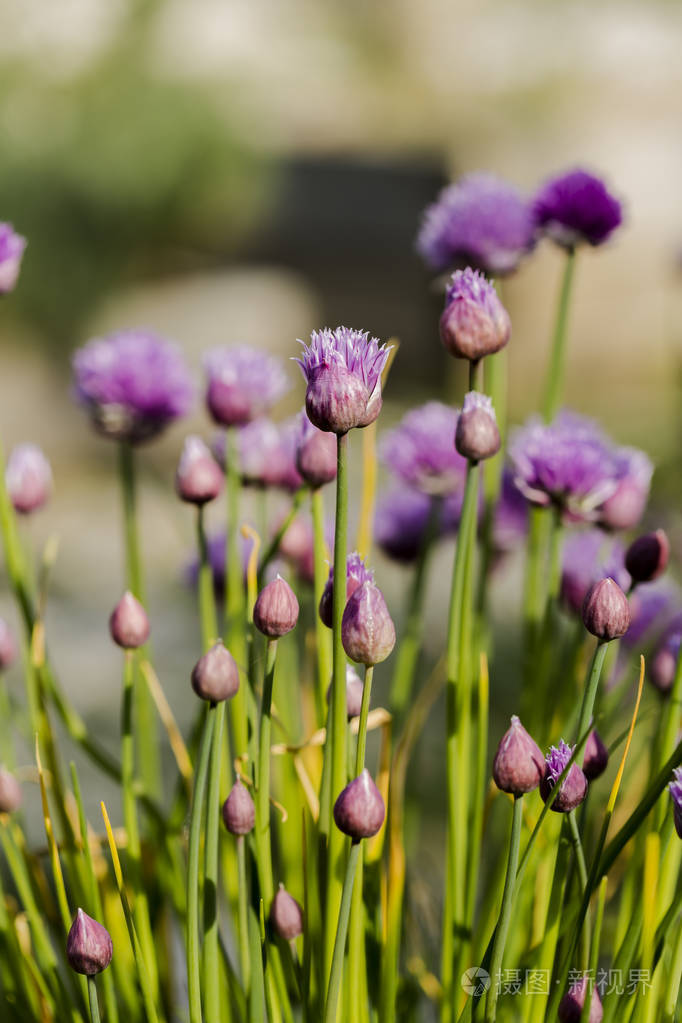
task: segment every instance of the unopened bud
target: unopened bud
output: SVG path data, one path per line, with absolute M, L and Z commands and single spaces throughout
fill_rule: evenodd
M 474 361 L 498 351 L 506 345 L 511 333 L 511 325 L 508 313 L 501 303 L 493 285 L 488 282 L 482 274 L 469 268 L 453 273 L 447 290 L 445 307 L 439 324 L 442 343 L 453 356 Z
M 222 490 L 224 481 L 223 473 L 208 447 L 200 437 L 193 435 L 185 439 L 176 474 L 175 483 L 178 496 L 185 502 L 202 505 L 216 498 Z
M 396 639 L 395 628 L 382 594 L 378 587 L 372 582 L 365 582 L 354 591 L 347 602 L 342 619 L 342 639 L 345 652 L 354 661 L 370 666 L 381 662 L 387 658 L 393 649 Z
M 278 638 L 290 632 L 297 624 L 299 612 L 299 606 L 296 596 L 289 585 L 279 574 L 276 579 L 264 587 L 259 594 L 254 607 L 253 615 L 254 623 L 261 633 L 270 638 Z
M 334 433 L 321 431 L 311 423 L 304 411 L 301 415 L 300 433 L 296 449 L 296 466 L 302 478 L 311 488 L 318 488 L 336 478 L 337 470 L 337 442 Z
M 9 497 L 16 511 L 22 514 L 28 514 L 36 510 L 46 503 L 52 491 L 52 473 L 49 463 L 40 448 L 33 444 L 27 443 L 19 445 L 12 450 L 7 462 L 5 480 Z
M 113 947 L 111 937 L 105 927 L 90 917 L 79 908 L 68 935 L 66 950 L 67 959 L 72 969 L 77 973 L 92 976 L 98 974 L 108 967 L 113 955 Z
M 519 796 L 538 788 L 544 774 L 545 760 L 541 750 L 521 723 L 517 715 L 511 717 L 511 725 L 500 741 L 493 765 L 493 778 L 498 788 L 502 791 Z
M 292 941 L 303 933 L 303 910 L 299 903 L 286 890 L 284 885 L 280 883 L 279 888 L 273 899 L 270 912 L 270 922 L 276 934 L 285 941 Z
M 0 813 L 11 813 L 17 810 L 21 806 L 22 800 L 22 794 L 20 786 L 14 775 L 0 767 Z
M 239 672 L 235 659 L 219 639 L 197 662 L 191 674 L 191 681 L 193 689 L 198 696 L 206 701 L 219 702 L 229 699 L 235 695 L 239 688 Z
M 238 836 L 248 834 L 253 830 L 255 823 L 255 808 L 253 800 L 248 790 L 239 777 L 238 777 L 222 807 L 222 816 L 226 829 L 231 833 Z
M 608 765 L 608 751 L 595 728 L 590 733 L 586 741 L 582 769 L 588 781 L 592 781 L 601 775 L 606 769 Z
M 630 545 L 625 556 L 625 566 L 634 583 L 645 583 L 653 580 L 663 573 L 668 563 L 670 547 L 666 533 L 660 529 L 654 532 L 643 535 L 635 539 Z
M 150 625 L 145 609 L 130 591 L 126 591 L 114 609 L 109 620 L 109 625 L 111 637 L 117 645 L 125 649 L 135 649 L 145 645 L 150 633 Z
M 380 829 L 385 819 L 385 805 L 382 797 L 367 769 L 364 769 L 361 774 L 344 788 L 336 800 L 333 811 L 334 819 L 338 829 L 356 841 L 374 836 Z
M 601 1023 L 603 1016 L 603 1010 L 597 986 L 584 975 L 582 978 L 572 983 L 559 1005 L 558 1014 L 560 1023 L 580 1023 L 584 1018 L 587 1023 Z M 592 988 L 589 1005 L 589 1013 L 588 1017 L 583 1017 L 582 1013 L 589 987 Z
M 610 641 L 624 635 L 630 626 L 631 614 L 628 599 L 618 584 L 612 578 L 605 578 L 594 584 L 586 595 L 582 611 L 583 622 L 587 630 L 602 641 Z
M 348 721 L 352 718 L 360 715 L 364 685 L 363 681 L 351 665 L 347 663 L 346 668 L 346 706 Z M 331 701 L 332 686 L 331 682 L 327 690 L 327 703 Z
M 472 390 L 465 395 L 463 408 L 458 417 L 455 438 L 455 446 L 458 453 L 469 460 L 478 461 L 493 457 L 499 450 L 501 441 L 491 398 Z

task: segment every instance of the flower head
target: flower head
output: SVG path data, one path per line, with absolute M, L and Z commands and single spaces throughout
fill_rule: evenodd
M 10 223 L 0 222 L 0 295 L 8 293 L 15 287 L 18 278 L 22 257 L 27 243 L 25 238 L 15 232 Z
M 520 195 L 514 187 L 490 174 L 478 173 L 463 177 L 458 183 L 446 187 L 435 202 L 426 209 L 417 240 L 417 251 L 435 271 L 441 271 L 453 266 L 472 265 L 491 276 L 502 276 L 514 271 L 523 257 L 535 244 L 535 228 L 530 203 Z
M 614 453 L 614 470 L 615 486 L 612 494 L 604 501 L 599 510 L 599 522 L 605 528 L 613 530 L 629 530 L 637 526 L 643 514 L 648 500 L 653 469 L 653 465 L 647 455 L 638 449 L 628 448 L 617 448 Z
M 568 412 L 561 412 L 550 425 L 534 417 L 523 427 L 515 431 L 510 444 L 509 452 L 514 472 L 515 483 L 530 502 L 539 505 L 554 504 L 566 512 L 573 521 L 586 521 L 599 518 L 601 507 L 616 491 L 620 475 L 620 450 L 613 447 L 594 421 Z
M 511 719 L 510 727 L 500 740 L 493 765 L 493 777 L 498 788 L 502 791 L 519 796 L 529 792 L 538 787 L 543 776 L 545 764 L 541 750 L 523 726 L 515 714 Z
M 218 496 L 223 488 L 224 480 L 223 473 L 205 442 L 197 435 L 190 435 L 185 440 L 176 473 L 175 483 L 178 496 L 185 502 L 201 505 L 213 500 Z
M 222 810 L 223 821 L 227 830 L 232 834 L 239 836 L 250 833 L 255 825 L 255 808 L 253 800 L 248 790 L 239 777 L 237 779 L 223 805 Z
M 622 222 L 621 204 L 607 189 L 603 181 L 595 176 L 581 169 L 575 169 L 547 181 L 538 192 L 533 203 L 533 214 L 538 228 L 560 246 L 571 249 L 583 242 L 593 246 L 601 245 Z
M 335 822 L 340 831 L 349 836 L 356 842 L 363 838 L 370 838 L 379 831 L 385 819 L 385 805 L 382 797 L 367 769 L 364 769 L 361 774 L 347 785 L 338 796 L 334 805 L 333 814 Z
M 576 614 L 581 614 L 585 596 L 593 584 L 607 577 L 614 579 L 622 589 L 627 590 L 630 584 L 630 578 L 624 566 L 624 547 L 618 540 L 611 538 L 598 529 L 594 528 L 570 533 L 564 544 L 561 586 L 561 597 L 567 608 Z
M 455 446 L 460 455 L 472 461 L 480 461 L 491 457 L 499 451 L 501 441 L 495 413 L 491 398 L 476 391 L 469 391 L 465 396 L 462 410 L 459 416 L 455 438 Z
M 679 767 L 673 770 L 674 779 L 668 786 L 673 805 L 675 826 L 678 834 L 682 839 L 682 768 Z
M 322 431 L 312 424 L 304 409 L 300 414 L 298 421 L 298 432 L 295 451 L 296 467 L 300 475 L 310 487 L 317 488 L 335 479 L 337 472 L 337 454 L 335 438 L 331 433 Z
M 300 341 L 303 346 L 302 358 L 295 360 L 300 366 L 307 384 L 306 399 L 306 410 L 311 422 L 321 430 L 342 435 L 352 428 L 367 426 L 378 417 L 382 405 L 381 376 L 391 348 L 380 344 L 377 338 L 369 338 L 369 333 L 341 326 L 333 330 L 327 328 L 312 333 L 309 346 Z
M 493 285 L 479 272 L 468 267 L 463 270 L 457 270 L 452 276 L 446 292 L 445 306 L 439 322 L 440 337 L 445 348 L 455 357 L 476 361 L 484 356 L 493 354 L 507 345 L 511 334 L 511 324 L 509 316 L 501 302 Z
M 144 607 L 129 590 L 125 592 L 110 615 L 109 626 L 111 637 L 116 644 L 126 650 L 136 649 L 142 646 L 147 642 L 150 632 L 150 623 Z
M 347 578 L 346 595 L 346 601 L 363 582 L 374 582 L 374 574 L 372 570 L 368 569 L 359 553 L 353 552 L 347 556 L 346 567 Z M 334 574 L 333 565 L 330 565 L 329 576 L 320 600 L 319 609 L 319 614 L 322 621 L 328 628 L 332 628 L 332 619 L 333 586 Z
M 113 946 L 111 938 L 107 930 L 100 924 L 85 913 L 79 908 L 68 935 L 66 950 L 67 959 L 71 967 L 75 972 L 90 976 L 96 975 L 108 967 L 113 954 Z
M 356 588 L 347 601 L 342 620 L 342 639 L 345 652 L 353 661 L 370 666 L 381 662 L 387 658 L 393 649 L 396 639 L 395 628 L 382 593 L 373 582 L 366 581 Z
M 244 485 L 263 488 L 281 488 L 291 492 L 296 490 L 304 483 L 295 465 L 295 451 L 297 426 L 295 420 L 289 419 L 278 425 L 267 417 L 258 417 L 237 430 L 237 445 L 240 477 Z M 214 439 L 213 452 L 219 463 L 224 466 L 226 461 L 225 435 L 221 434 Z
M 299 606 L 297 598 L 289 585 L 279 574 L 276 579 L 269 583 L 260 591 L 253 609 L 253 621 L 258 630 L 271 639 L 276 639 L 288 633 L 296 626 L 299 615 Z
M 574 761 L 563 781 L 559 792 L 551 806 L 552 811 L 564 813 L 574 809 L 583 801 L 586 795 L 588 784 L 587 779 L 578 764 Z M 540 786 L 540 791 L 543 801 L 547 802 L 551 796 L 561 775 L 567 766 L 573 753 L 573 748 L 561 740 L 558 747 L 551 746 L 545 760 L 545 771 Z
M 188 413 L 193 397 L 193 389 L 188 371 L 180 353 L 173 345 L 151 333 L 138 330 L 128 330 L 93 340 L 77 351 L 72 360 L 76 398 L 88 411 L 97 430 L 108 437 L 138 443 L 157 436 L 170 422 Z
M 303 933 L 304 924 L 303 909 L 296 899 L 288 893 L 283 884 L 280 883 L 279 888 L 273 899 L 270 911 L 270 922 L 277 935 L 284 940 L 291 941 Z
M 443 403 L 431 401 L 406 413 L 399 425 L 383 434 L 380 445 L 380 454 L 384 463 L 402 483 L 427 495 L 444 495 L 463 491 L 466 474 L 466 459 L 455 450 L 454 440 L 458 419 L 458 411 Z
M 582 611 L 583 622 L 587 630 L 602 641 L 610 641 L 624 635 L 628 630 L 631 619 L 631 613 L 628 598 L 618 584 L 612 578 L 608 577 L 597 581 L 589 590 L 584 601 Z
M 282 360 L 265 352 L 243 346 L 233 348 L 223 347 L 210 350 L 204 358 L 204 367 L 207 378 L 206 402 L 210 414 L 217 423 L 226 427 L 246 424 L 268 412 L 290 387 Z
M 238 666 L 233 656 L 219 639 L 208 651 L 204 653 L 196 663 L 191 674 L 191 681 L 192 687 L 197 696 L 206 701 L 213 702 L 221 702 L 231 698 L 238 692 L 240 683 Z
M 10 499 L 15 510 L 22 514 L 28 514 L 40 508 L 48 499 L 52 490 L 53 482 L 51 467 L 42 450 L 34 444 L 24 443 L 13 448 L 7 462 L 5 474 L 5 482 Z

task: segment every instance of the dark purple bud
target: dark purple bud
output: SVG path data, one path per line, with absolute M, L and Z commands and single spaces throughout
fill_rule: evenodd
M 302 906 L 286 890 L 284 885 L 280 883 L 279 888 L 273 899 L 270 912 L 270 922 L 276 934 L 285 941 L 292 941 L 303 933 L 304 920 Z
M 374 836 L 380 829 L 385 819 L 385 805 L 382 797 L 367 769 L 364 769 L 361 774 L 344 788 L 336 800 L 333 811 L 334 819 L 338 829 L 356 841 Z
M 517 715 L 511 717 L 511 725 L 500 741 L 493 764 L 493 777 L 498 789 L 518 797 L 537 788 L 543 777 L 545 766 L 545 759 L 539 747 L 522 725 Z
M 16 643 L 13 635 L 7 623 L 2 619 L 0 619 L 0 671 L 4 671 L 12 664 L 16 657 L 17 651 Z
M 655 652 L 650 664 L 650 678 L 655 687 L 664 695 L 671 691 L 675 677 L 682 635 L 676 630 L 664 636 Z
M 471 390 L 465 397 L 462 410 L 458 418 L 455 437 L 455 446 L 458 453 L 469 460 L 478 461 L 491 457 L 499 451 L 501 440 L 491 399 L 485 395 Z
M 625 556 L 625 566 L 634 583 L 645 583 L 653 580 L 664 572 L 668 563 L 670 547 L 666 533 L 660 529 L 654 532 L 643 535 L 634 540 L 629 547 Z
M 586 776 L 574 760 L 561 786 L 558 796 L 554 800 L 550 808 L 555 812 L 565 813 L 575 809 L 584 799 L 587 793 L 588 784 Z M 552 746 L 545 760 L 545 770 L 543 778 L 540 784 L 540 793 L 544 802 L 548 801 L 553 792 L 559 777 L 566 767 L 573 753 L 573 749 L 561 739 L 559 747 Z
M 675 828 L 679 837 L 682 838 L 682 768 L 679 767 L 674 769 L 674 779 L 668 786 L 673 805 L 674 819 Z
M 300 432 L 296 448 L 296 467 L 300 475 L 310 487 L 317 488 L 334 480 L 337 473 L 337 444 L 335 436 L 329 432 L 323 432 L 311 423 L 306 413 L 302 411 L 300 422 Z
M 601 738 L 597 730 L 593 729 L 590 733 L 585 744 L 582 770 L 588 781 L 592 781 L 601 775 L 606 769 L 609 757 L 608 751 Z
M 8 458 L 5 475 L 5 481 L 9 497 L 15 510 L 22 514 L 28 514 L 36 510 L 46 503 L 52 491 L 52 473 L 49 463 L 40 448 L 33 444 L 27 443 L 16 446 Z
M 208 447 L 200 437 L 192 435 L 185 439 L 176 475 L 175 482 L 177 494 L 185 502 L 202 505 L 216 498 L 222 490 L 224 479 L 223 473 Z
M 588 992 L 588 987 L 592 988 L 589 1006 L 589 1014 L 585 1023 L 601 1023 L 603 1016 L 603 1010 L 598 990 L 594 984 L 586 976 L 572 983 L 559 1006 L 558 1014 L 560 1023 L 580 1023 L 582 1016 L 582 1011 Z
M 453 274 L 447 290 L 445 307 L 440 320 L 440 334 L 443 345 L 455 357 L 474 361 L 498 351 L 508 343 L 511 332 L 511 325 L 508 313 L 500 301 L 494 287 L 477 271 L 467 268 Z
M 363 681 L 351 665 L 347 663 L 346 668 L 346 705 L 348 721 L 352 718 L 360 715 L 364 685 Z M 332 684 L 330 683 L 327 692 L 327 703 L 331 701 Z
M 358 586 L 347 602 L 342 619 L 342 639 L 345 652 L 352 660 L 369 666 L 377 664 L 386 659 L 393 649 L 396 639 L 395 628 L 381 591 L 374 583 L 367 581 Z
M 222 807 L 222 814 L 224 823 L 227 830 L 234 835 L 244 835 L 249 833 L 253 830 L 255 823 L 255 808 L 253 800 L 248 790 L 239 777 L 238 777 Z
M 66 950 L 67 959 L 72 969 L 77 973 L 92 976 L 100 973 L 108 967 L 111 961 L 113 953 L 113 947 L 111 937 L 106 928 L 86 914 L 83 910 L 79 908 L 68 935 Z
M 22 800 L 22 794 L 20 786 L 14 775 L 0 767 L 0 813 L 11 813 L 17 810 L 21 806 Z
M 299 606 L 296 596 L 289 585 L 279 574 L 276 579 L 264 587 L 259 594 L 254 607 L 253 615 L 254 623 L 260 632 L 270 638 L 276 639 L 290 632 L 297 624 L 299 612 Z
M 628 598 L 618 584 L 612 578 L 608 577 L 594 584 L 587 593 L 582 610 L 583 623 L 588 631 L 601 640 L 608 641 L 621 637 L 627 632 L 631 621 L 631 614 Z
M 150 633 L 150 625 L 145 609 L 130 591 L 126 591 L 114 609 L 109 620 L 110 634 L 115 643 L 125 649 L 135 649 L 145 645 Z
M 191 680 L 192 687 L 197 695 L 206 701 L 219 702 L 232 698 L 240 688 L 239 671 L 235 659 L 219 639 L 197 662 L 192 671 Z
M 362 558 L 356 551 L 347 556 L 346 571 L 347 580 L 346 591 L 346 602 L 359 586 L 366 581 L 374 581 L 373 571 L 367 569 Z M 331 567 L 328 579 L 321 597 L 319 607 L 320 620 L 329 628 L 333 628 L 333 567 Z

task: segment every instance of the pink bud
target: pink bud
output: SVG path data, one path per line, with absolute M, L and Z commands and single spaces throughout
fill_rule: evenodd
M 303 933 L 304 920 L 302 907 L 286 890 L 281 882 L 272 903 L 270 913 L 270 922 L 277 935 L 285 941 L 291 941 Z
M 255 808 L 253 800 L 248 790 L 239 777 L 238 777 L 222 807 L 222 816 L 226 829 L 231 833 L 238 836 L 248 834 L 253 830 L 255 823 Z
M 340 831 L 349 836 L 355 841 L 374 836 L 380 829 L 385 819 L 385 805 L 382 797 L 367 769 L 364 769 L 361 774 L 344 788 L 336 800 L 333 811 L 335 822 Z
M 204 441 L 196 435 L 186 437 L 180 459 L 175 480 L 177 495 L 185 502 L 202 505 L 216 498 L 222 490 L 224 479 L 222 471 Z
M 68 935 L 66 953 L 69 964 L 75 972 L 90 976 L 96 975 L 106 969 L 111 961 L 113 953 L 113 946 L 111 938 L 106 928 L 90 917 L 79 908 Z
M 627 596 L 613 579 L 605 578 L 594 584 L 586 595 L 582 611 L 583 623 L 588 631 L 603 641 L 610 641 L 624 635 L 630 626 L 631 614 Z
M 130 591 L 126 591 L 114 609 L 109 620 L 110 634 L 115 643 L 125 649 L 134 649 L 144 645 L 150 635 L 150 625 L 145 609 Z
M 9 496 L 16 511 L 22 514 L 28 514 L 36 510 L 46 503 L 52 491 L 52 473 L 49 463 L 40 448 L 33 444 L 27 443 L 19 445 L 13 449 L 7 462 L 5 480 Z
M 502 791 L 520 796 L 537 788 L 544 774 L 545 760 L 541 750 L 523 726 L 515 714 L 511 719 L 511 725 L 500 741 L 493 765 L 493 777 L 498 788 Z
M 292 630 L 298 622 L 299 608 L 297 598 L 289 585 L 279 574 L 276 579 L 266 585 L 260 593 L 254 606 L 253 616 L 256 627 L 265 635 L 270 638 L 279 638 Z
M 197 662 L 192 672 L 191 683 L 196 694 L 205 701 L 220 702 L 232 698 L 239 689 L 239 672 L 235 659 L 219 639 Z
M 361 584 L 347 601 L 342 620 L 342 639 L 345 652 L 354 661 L 370 666 L 381 662 L 387 658 L 393 649 L 396 639 L 395 627 L 389 613 L 382 593 L 374 583 L 368 581 Z

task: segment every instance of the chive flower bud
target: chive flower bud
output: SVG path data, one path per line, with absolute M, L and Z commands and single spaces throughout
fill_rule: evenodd
M 219 639 L 208 651 L 199 658 L 192 671 L 191 678 L 192 687 L 197 696 L 206 701 L 219 702 L 232 698 L 240 688 L 239 672 L 235 659 Z
M 226 427 L 241 426 L 267 413 L 290 387 L 281 360 L 265 352 L 245 347 L 219 348 L 209 351 L 203 361 L 207 377 L 206 405 L 215 422 Z
M 608 496 L 599 509 L 598 522 L 604 528 L 610 530 L 630 530 L 635 528 L 641 520 L 648 500 L 653 469 L 651 461 L 644 452 L 630 448 L 619 448 L 614 453 L 615 472 L 614 476 L 615 486 L 612 493 Z
M 364 582 L 354 592 L 347 602 L 342 619 L 342 639 L 345 652 L 353 661 L 371 666 L 381 662 L 387 658 L 393 649 L 396 639 L 395 628 L 384 599 L 380 590 L 373 582 Z
M 492 401 L 488 396 L 472 390 L 465 395 L 462 411 L 458 417 L 455 438 L 455 446 L 458 453 L 469 460 L 478 461 L 491 457 L 499 451 L 501 440 Z
M 601 245 L 622 222 L 621 204 L 607 189 L 603 181 L 594 175 L 582 169 L 574 169 L 552 178 L 541 187 L 533 202 L 533 214 L 538 228 L 558 245 L 568 250 L 585 243 L 594 246 Z
M 628 598 L 618 584 L 612 578 L 608 577 L 595 583 L 588 592 L 583 603 L 582 618 L 586 629 L 600 640 L 609 641 L 623 636 L 630 626 L 631 614 Z
M 222 807 L 222 817 L 226 828 L 231 834 L 239 836 L 247 834 L 253 830 L 255 823 L 255 808 L 253 800 L 247 788 L 239 777 L 238 777 Z
M 297 360 L 307 384 L 305 407 L 311 423 L 323 431 L 343 435 L 353 428 L 364 427 L 376 420 L 382 407 L 381 376 L 391 348 L 380 344 L 377 338 L 369 338 L 369 333 L 340 326 L 333 331 L 328 328 L 312 333 L 309 346 L 303 345 L 302 358 Z
M 652 581 L 663 573 L 668 563 L 670 547 L 666 533 L 662 529 L 640 536 L 631 543 L 625 555 L 625 566 L 634 583 L 644 583 Z
M 4 619 L 0 619 L 0 672 L 5 671 L 14 661 L 16 657 L 17 651 L 16 643 L 13 634 Z
M 608 751 L 601 738 L 597 730 L 593 729 L 590 733 L 586 741 L 584 752 L 582 769 L 584 774 L 588 781 L 592 781 L 601 775 L 607 769 L 609 756 Z
M 223 473 L 208 447 L 200 437 L 192 435 L 185 439 L 175 478 L 176 491 L 181 500 L 198 505 L 202 505 L 216 498 L 222 490 L 224 479 Z
M 53 483 L 50 465 L 47 459 L 39 447 L 30 443 L 17 445 L 12 451 L 7 462 L 5 477 L 7 491 L 15 511 L 21 514 L 29 514 L 44 505 L 50 497 Z
M 348 784 L 342 791 L 335 802 L 333 812 L 335 822 L 340 831 L 351 837 L 354 842 L 371 837 L 379 831 L 385 819 L 385 807 L 383 799 L 366 767 L 360 775 Z
M 297 624 L 299 612 L 299 603 L 289 584 L 278 574 L 277 578 L 263 588 L 259 594 L 254 606 L 253 617 L 254 623 L 260 632 L 269 638 L 276 639 L 290 632 Z
M 463 358 L 474 362 L 505 347 L 511 335 L 511 325 L 509 315 L 501 302 L 493 285 L 480 273 L 468 267 L 453 274 L 446 292 L 446 304 L 439 323 L 441 341 L 450 354 L 457 358 Z
M 588 784 L 586 776 L 574 760 L 563 782 L 559 793 L 552 803 L 551 808 L 554 812 L 565 813 L 575 809 L 584 799 L 587 793 Z M 540 795 L 546 803 L 552 794 L 558 780 L 572 756 L 573 748 L 561 740 L 558 747 L 552 746 L 545 759 L 545 770 L 540 786 Z
M 674 779 L 668 786 L 673 804 L 674 820 L 676 830 L 679 837 L 682 838 L 682 768 L 679 767 L 674 769 Z
M 365 566 L 363 559 L 356 551 L 348 555 L 346 565 L 346 575 L 347 579 L 346 590 L 346 602 L 358 587 L 366 581 L 374 582 L 373 572 Z M 320 600 L 319 609 L 320 619 L 328 628 L 332 628 L 333 620 L 333 564 L 330 568 L 329 576 Z
M 4 222 L 0 222 L 0 295 L 6 294 L 13 290 L 17 281 L 24 250 L 27 243 L 25 238 L 14 231 L 11 224 Z
M 650 663 L 650 678 L 653 684 L 663 696 L 668 694 L 672 688 L 674 682 L 682 637 L 682 634 L 678 628 L 674 628 L 662 637 Z
M 276 934 L 285 941 L 292 941 L 303 933 L 304 925 L 303 911 L 301 906 L 295 898 L 289 894 L 281 882 L 273 900 L 270 911 L 270 922 Z
M 351 664 L 346 663 L 346 707 L 348 721 L 352 718 L 360 715 L 364 687 L 364 683 Z M 326 695 L 328 704 L 331 698 L 332 683 L 330 683 Z
M 584 976 L 582 978 L 572 983 L 563 998 L 559 1006 L 558 1015 L 560 1023 L 579 1023 L 583 1019 L 582 1012 L 588 990 L 589 982 L 588 977 Z M 589 1014 L 586 1019 L 588 1023 L 601 1023 L 603 1016 L 603 1010 L 598 990 L 593 982 L 589 1007 Z
M 79 908 L 70 929 L 67 940 L 66 953 L 69 964 L 74 971 L 80 974 L 91 976 L 100 973 L 108 967 L 111 961 L 113 953 L 113 946 L 111 937 L 106 928 L 86 914 L 83 910 Z
M 110 617 L 109 622 L 110 633 L 113 640 L 117 645 L 125 649 L 135 649 L 145 645 L 150 633 L 150 626 L 147 614 L 143 606 L 130 591 L 126 591 L 115 607 Z
M 296 468 L 303 479 L 311 488 L 316 489 L 334 480 L 337 473 L 337 445 L 333 434 L 320 430 L 312 424 L 304 409 L 300 416 L 300 424 L 295 453 Z
M 22 794 L 20 785 L 12 773 L 0 767 L 0 813 L 11 813 L 17 810 L 21 806 L 22 800 Z
M 511 725 L 500 741 L 493 763 L 493 777 L 497 786 L 501 791 L 520 796 L 533 790 L 538 787 L 544 774 L 545 760 L 541 750 L 521 723 L 517 715 L 511 717 Z

